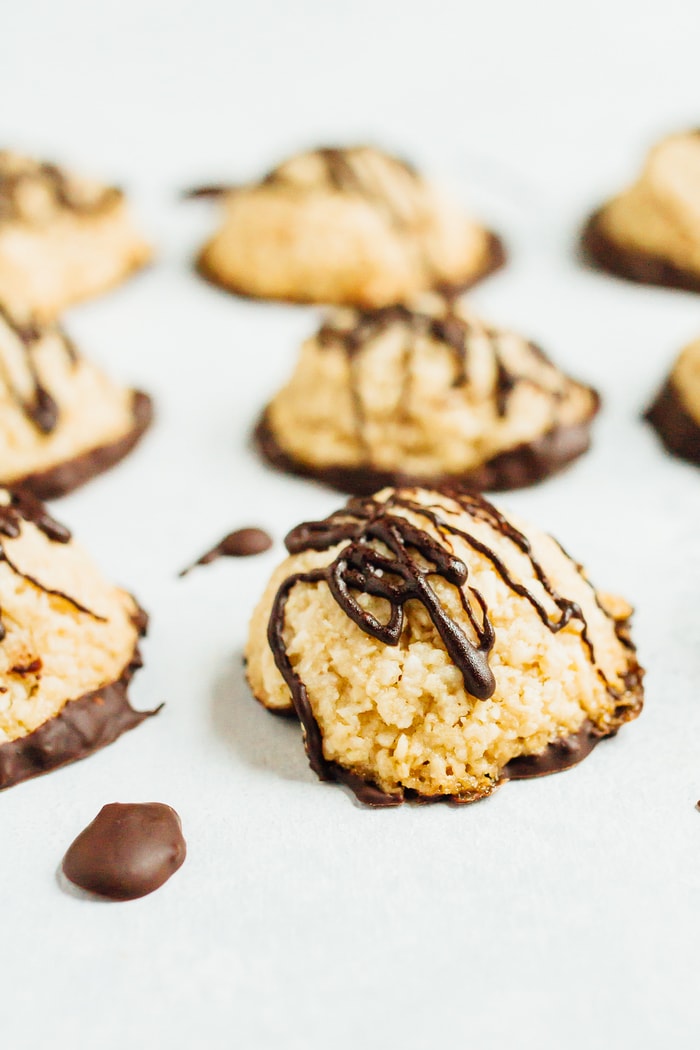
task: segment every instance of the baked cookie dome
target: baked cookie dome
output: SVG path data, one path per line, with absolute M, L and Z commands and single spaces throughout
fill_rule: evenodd
M 594 263 L 606 270 L 634 281 L 700 291 L 700 131 L 692 131 L 669 136 L 652 148 L 647 157 L 642 173 L 634 184 L 606 204 L 589 220 L 583 235 L 583 249 Z
M 136 230 L 122 191 L 74 175 L 52 164 L 38 161 L 11 151 L 0 151 L 0 298 L 20 309 L 30 310 L 43 317 L 54 317 L 70 304 L 98 294 L 121 281 L 149 260 L 152 251 Z
M 18 317 L 0 303 L 0 484 L 28 489 L 41 498 L 50 498 L 62 495 L 118 462 L 132 449 L 147 428 L 152 418 L 152 406 L 149 396 L 114 384 L 96 367 L 81 357 L 64 331 L 53 322 L 40 324 L 27 315 Z
M 231 189 L 205 188 L 192 195 L 222 194 L 225 208 L 223 226 L 201 252 L 197 267 L 207 278 L 237 293 L 263 298 L 376 307 L 403 300 L 423 290 L 440 286 L 467 287 L 501 265 L 505 258 L 501 243 L 403 161 L 369 146 L 346 149 L 319 149 L 292 157 L 270 172 L 261 182 Z
M 363 801 L 376 805 L 395 805 L 408 797 L 471 802 L 489 795 L 502 781 L 553 772 L 578 762 L 601 740 L 638 715 L 642 705 L 642 676 L 629 635 L 630 606 L 593 588 L 584 571 L 551 537 L 505 517 L 480 496 L 412 489 L 386 490 L 371 498 L 353 500 L 324 521 L 302 524 L 287 536 L 288 559 L 275 572 L 253 616 L 247 648 L 247 674 L 253 694 L 267 709 L 299 716 L 311 765 L 321 779 L 346 782 Z
M 430 294 L 408 307 L 401 305 L 370 311 L 339 310 L 331 315 L 318 333 L 304 344 L 292 378 L 270 403 L 256 429 L 257 443 L 264 456 L 280 469 L 317 478 L 343 491 L 367 495 L 388 484 L 455 485 L 484 490 L 514 488 L 533 483 L 562 468 L 588 449 L 590 424 L 600 404 L 595 391 L 567 377 L 549 361 L 538 347 L 515 333 L 486 325 L 463 302 Z
M 0 491 L 0 790 L 85 756 L 106 745 L 148 717 L 148 713 L 134 711 L 127 700 L 127 688 L 135 670 L 141 665 L 138 642 L 146 627 L 146 616 L 130 595 L 107 582 L 64 527 L 55 522 L 34 497 Z
M 665 447 L 672 453 L 693 463 L 700 464 L 700 340 L 696 340 L 684 349 L 676 361 L 666 382 L 647 412 L 646 417 L 658 433 Z

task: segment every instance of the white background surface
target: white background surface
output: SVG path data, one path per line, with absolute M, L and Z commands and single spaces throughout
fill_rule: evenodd
M 124 182 L 133 192 L 160 253 L 157 266 L 116 293 L 71 312 L 68 326 L 86 352 L 157 397 L 158 425 L 130 461 L 55 508 L 111 575 L 135 591 L 153 619 L 133 697 L 137 707 L 168 702 L 162 715 L 85 762 L 9 791 L 0 798 L 1 995 L 0 1046 L 5 1050 L 51 1047 L 286 1048 L 355 1047 L 690 1048 L 699 1045 L 698 951 L 700 887 L 700 651 L 698 640 L 700 477 L 696 469 L 668 459 L 638 417 L 679 348 L 700 330 L 700 298 L 629 285 L 582 270 L 572 252 L 577 225 L 591 207 L 633 173 L 647 144 L 664 131 L 700 123 L 700 8 L 695 0 L 592 0 L 576 6 L 553 0 L 429 3 L 238 2 L 25 0 L 5 7 L 0 38 L 1 139 Z M 340 789 L 320 784 L 307 768 L 298 728 L 269 716 L 250 700 L 240 662 L 247 620 L 292 524 L 333 510 L 338 496 L 261 468 L 245 441 L 260 406 L 291 368 L 299 338 L 316 323 L 313 311 L 243 303 L 209 288 L 187 271 L 188 258 L 214 222 L 207 205 L 178 203 L 175 191 L 196 181 L 252 176 L 298 146 L 368 140 L 399 149 L 454 184 L 506 236 L 512 264 L 472 297 L 494 320 L 520 326 L 573 372 L 597 384 L 606 399 L 592 452 L 564 476 L 504 502 L 558 536 L 604 588 L 621 591 L 637 605 L 636 637 L 648 675 L 647 707 L 640 719 L 571 773 L 509 786 L 479 806 L 363 811 Z M 187 863 L 163 890 L 139 902 L 114 905 L 79 900 L 61 891 L 54 875 L 66 846 L 106 801 L 163 800 L 179 809 L 190 849 Z M 265 557 L 219 564 L 178 582 L 176 571 L 235 525 L 264 524 L 279 542 Z

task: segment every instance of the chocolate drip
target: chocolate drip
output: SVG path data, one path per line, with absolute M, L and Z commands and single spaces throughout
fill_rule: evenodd
M 510 589 L 529 603 L 549 632 L 557 633 L 573 620 L 580 622 L 582 639 L 593 667 L 613 698 L 621 700 L 630 687 L 639 688 L 642 672 L 634 661 L 621 690 L 611 684 L 598 664 L 581 606 L 557 592 L 534 553 L 529 540 L 480 495 L 445 491 L 461 510 L 490 527 L 527 557 L 534 575 L 555 606 L 558 615 L 553 615 L 530 589 L 514 577 L 496 551 L 480 538 L 452 524 L 437 505 L 425 506 L 396 490 L 384 503 L 372 498 L 350 500 L 346 507 L 322 521 L 304 523 L 291 531 L 284 542 L 292 556 L 307 551 L 325 551 L 344 543 L 330 565 L 291 575 L 281 584 L 273 603 L 268 626 L 268 641 L 277 666 L 290 691 L 293 707 L 302 724 L 309 763 L 321 780 L 339 780 L 349 786 L 360 800 L 372 805 L 396 805 L 405 796 L 385 795 L 379 788 L 324 758 L 321 731 L 310 703 L 306 686 L 290 662 L 284 638 L 286 605 L 297 584 L 326 584 L 337 604 L 360 629 L 387 645 L 398 646 L 405 626 L 404 605 L 412 600 L 422 603 L 452 661 L 461 671 L 466 692 L 478 700 L 491 697 L 497 685 L 487 659 L 496 640 L 484 598 L 468 581 L 468 566 L 453 554 L 451 537 L 457 537 L 488 560 L 497 574 Z M 570 746 L 559 740 L 546 758 L 509 765 L 503 777 L 534 775 L 565 767 L 582 758 L 604 734 L 586 724 L 584 739 Z M 456 589 L 477 643 L 471 641 L 445 608 L 428 580 L 435 575 Z M 383 621 L 361 605 L 355 594 L 381 598 L 390 610 Z M 426 520 L 438 533 L 439 539 L 410 522 L 401 511 Z M 625 625 L 616 623 L 616 633 L 624 640 Z M 617 714 L 624 721 L 625 704 Z M 460 801 L 474 801 L 473 795 Z
M 26 366 L 32 381 L 33 391 L 30 401 L 24 398 L 8 383 L 8 389 L 21 409 L 41 433 L 48 435 L 54 431 L 58 423 L 60 411 L 56 401 L 42 383 L 38 373 L 34 359 L 34 350 L 43 337 L 46 331 L 32 321 L 22 324 L 16 321 L 0 303 L 0 317 L 11 329 L 20 341 L 24 350 Z M 77 351 L 69 338 L 60 332 L 65 351 L 72 364 L 77 362 Z
M 6 504 L 0 503 L 0 534 L 12 539 L 17 538 L 20 533 L 22 520 L 32 523 L 51 541 L 61 543 L 68 543 L 72 537 L 70 531 L 51 517 L 43 503 L 27 492 L 13 492 L 10 496 L 10 502 Z
M 28 492 L 15 492 L 10 495 L 10 503 L 0 505 L 0 562 L 5 562 L 13 572 L 47 594 L 54 596 L 66 601 L 79 611 L 101 622 L 105 622 L 105 618 L 94 612 L 74 598 L 62 591 L 48 587 L 33 576 L 21 570 L 8 555 L 3 545 L 1 537 L 16 539 L 20 535 L 22 521 L 33 523 L 50 541 L 64 544 L 69 542 L 71 538 L 70 532 L 51 517 L 42 503 Z M 0 643 L 6 637 L 6 630 L 2 622 L 0 608 Z
M 221 557 L 246 557 L 265 552 L 272 546 L 272 539 L 264 530 L 256 527 L 250 527 L 237 530 L 226 535 L 222 540 L 193 563 L 179 573 L 179 577 L 184 577 L 197 566 L 209 564 Z

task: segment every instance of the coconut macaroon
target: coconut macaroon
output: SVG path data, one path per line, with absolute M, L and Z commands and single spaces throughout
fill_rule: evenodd
M 149 713 L 133 711 L 127 699 L 127 688 L 135 670 L 141 665 L 138 642 L 146 627 L 146 617 L 131 595 L 108 583 L 65 528 L 52 519 L 41 504 L 32 497 L 0 491 L 0 790 L 92 753 L 143 721 Z
M 291 157 L 259 182 L 239 187 L 207 187 L 192 192 L 192 196 L 222 196 L 224 207 L 223 225 L 199 255 L 198 268 L 206 277 L 234 292 L 262 298 L 376 307 L 403 300 L 420 291 L 440 286 L 467 287 L 504 263 L 504 252 L 500 240 L 475 222 L 462 208 L 425 180 L 407 163 L 371 147 L 342 149 L 323 148 Z
M 392 806 L 407 798 L 475 801 L 491 793 L 503 781 L 554 772 L 579 762 L 601 740 L 638 715 L 643 702 L 642 676 L 629 635 L 630 608 L 624 600 L 597 592 L 582 569 L 551 537 L 507 518 L 479 496 L 414 489 L 387 489 L 372 498 L 356 499 L 323 521 L 302 524 L 285 540 L 290 556 L 275 572 L 253 616 L 247 648 L 247 674 L 254 696 L 270 710 L 298 715 L 311 765 L 321 779 L 346 782 L 363 802 Z
M 0 484 L 28 489 L 43 499 L 63 495 L 122 459 L 140 439 L 152 419 L 152 402 L 146 394 L 123 387 L 111 381 L 95 366 L 81 357 L 63 330 L 52 322 L 40 324 L 30 316 L 12 313 L 0 303 Z
M 700 130 L 668 136 L 650 150 L 641 174 L 635 183 L 602 207 L 588 222 L 583 235 L 583 247 L 590 259 L 600 267 L 634 281 L 700 291 Z
M 646 417 L 658 433 L 665 447 L 672 453 L 700 466 L 700 338 L 687 346 L 678 357 L 668 378 L 651 406 L 646 413 Z
M 152 251 L 135 227 L 122 191 L 70 173 L 59 167 L 10 151 L 0 151 L 0 297 L 19 308 L 31 310 L 42 317 L 53 317 L 70 304 L 95 295 L 118 283 L 149 260 Z
M 352 494 L 368 494 L 387 484 L 455 485 L 484 490 L 515 488 L 536 482 L 564 467 L 588 448 L 590 425 L 600 402 L 594 390 L 567 377 L 547 359 L 539 348 L 520 335 L 485 324 L 461 301 L 429 294 L 409 306 L 394 306 L 371 311 L 339 310 L 332 314 L 317 334 L 305 342 L 292 378 L 267 407 L 256 429 L 257 443 L 264 456 L 280 469 L 312 477 Z

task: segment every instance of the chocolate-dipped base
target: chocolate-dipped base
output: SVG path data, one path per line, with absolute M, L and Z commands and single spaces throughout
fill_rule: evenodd
M 437 282 L 432 289 L 448 296 L 456 296 L 469 289 L 504 266 L 507 260 L 507 254 L 503 240 L 493 232 L 488 231 L 487 249 L 482 267 L 467 279 L 453 283 Z M 222 279 L 217 269 L 210 266 L 207 260 L 207 246 L 194 259 L 194 270 L 206 281 L 230 293 L 242 298 L 257 301 L 277 301 L 303 305 L 318 304 L 319 300 L 301 295 L 295 296 L 258 296 L 234 283 Z M 351 304 L 344 300 L 342 305 L 354 305 L 362 307 L 368 305 L 360 301 Z
M 607 731 L 601 730 L 586 718 L 577 733 L 553 741 L 539 754 L 518 756 L 510 761 L 502 770 L 498 780 L 490 791 L 476 791 L 459 795 L 422 795 L 414 790 L 408 789 L 395 793 L 387 793 L 374 783 L 334 762 L 326 763 L 325 771 L 328 779 L 348 786 L 361 804 L 374 808 L 390 808 L 409 802 L 416 804 L 430 804 L 438 802 L 447 802 L 457 805 L 470 804 L 490 796 L 494 790 L 507 781 L 531 779 L 562 772 L 582 762 L 601 741 L 615 736 L 620 726 L 638 715 L 642 705 L 641 678 L 638 703 L 620 713 L 617 723 Z M 278 714 L 283 713 L 293 718 L 296 714 L 293 708 L 272 712 Z
M 645 413 L 645 417 L 653 426 L 667 450 L 673 454 L 700 466 L 700 425 L 688 412 L 671 378 L 669 378 L 650 407 Z
M 700 274 L 694 271 L 682 269 L 664 257 L 637 249 L 625 247 L 607 237 L 602 228 L 601 218 L 602 209 L 590 216 L 581 234 L 581 248 L 585 259 L 595 267 L 637 283 L 649 284 L 698 292 L 700 291 Z
M 137 643 L 131 659 L 118 680 L 66 703 L 59 713 L 25 736 L 0 745 L 0 791 L 86 757 L 111 743 L 124 733 L 157 713 L 161 708 L 149 711 L 135 711 L 130 705 L 127 694 L 129 684 L 136 670 L 143 665 Z M 147 622 L 146 614 L 140 611 L 135 620 L 141 636 L 145 633 Z
M 276 469 L 316 480 L 339 491 L 355 495 L 370 495 L 388 486 L 418 486 L 435 489 L 444 488 L 477 491 L 499 491 L 516 489 L 529 486 L 559 472 L 590 448 L 590 425 L 600 406 L 597 398 L 593 410 L 587 419 L 576 424 L 555 427 L 541 436 L 499 454 L 478 467 L 458 475 L 450 474 L 424 476 L 386 470 L 371 466 L 318 466 L 298 460 L 280 446 L 269 423 L 268 412 L 263 413 L 254 431 L 254 441 L 261 455 Z
M 148 395 L 140 391 L 133 391 L 132 426 L 126 434 L 114 442 L 86 451 L 71 459 L 50 468 L 24 476 L 9 483 L 11 488 L 27 491 L 43 500 L 53 499 L 67 494 L 118 463 L 135 447 L 152 422 L 153 416 L 153 403 Z

